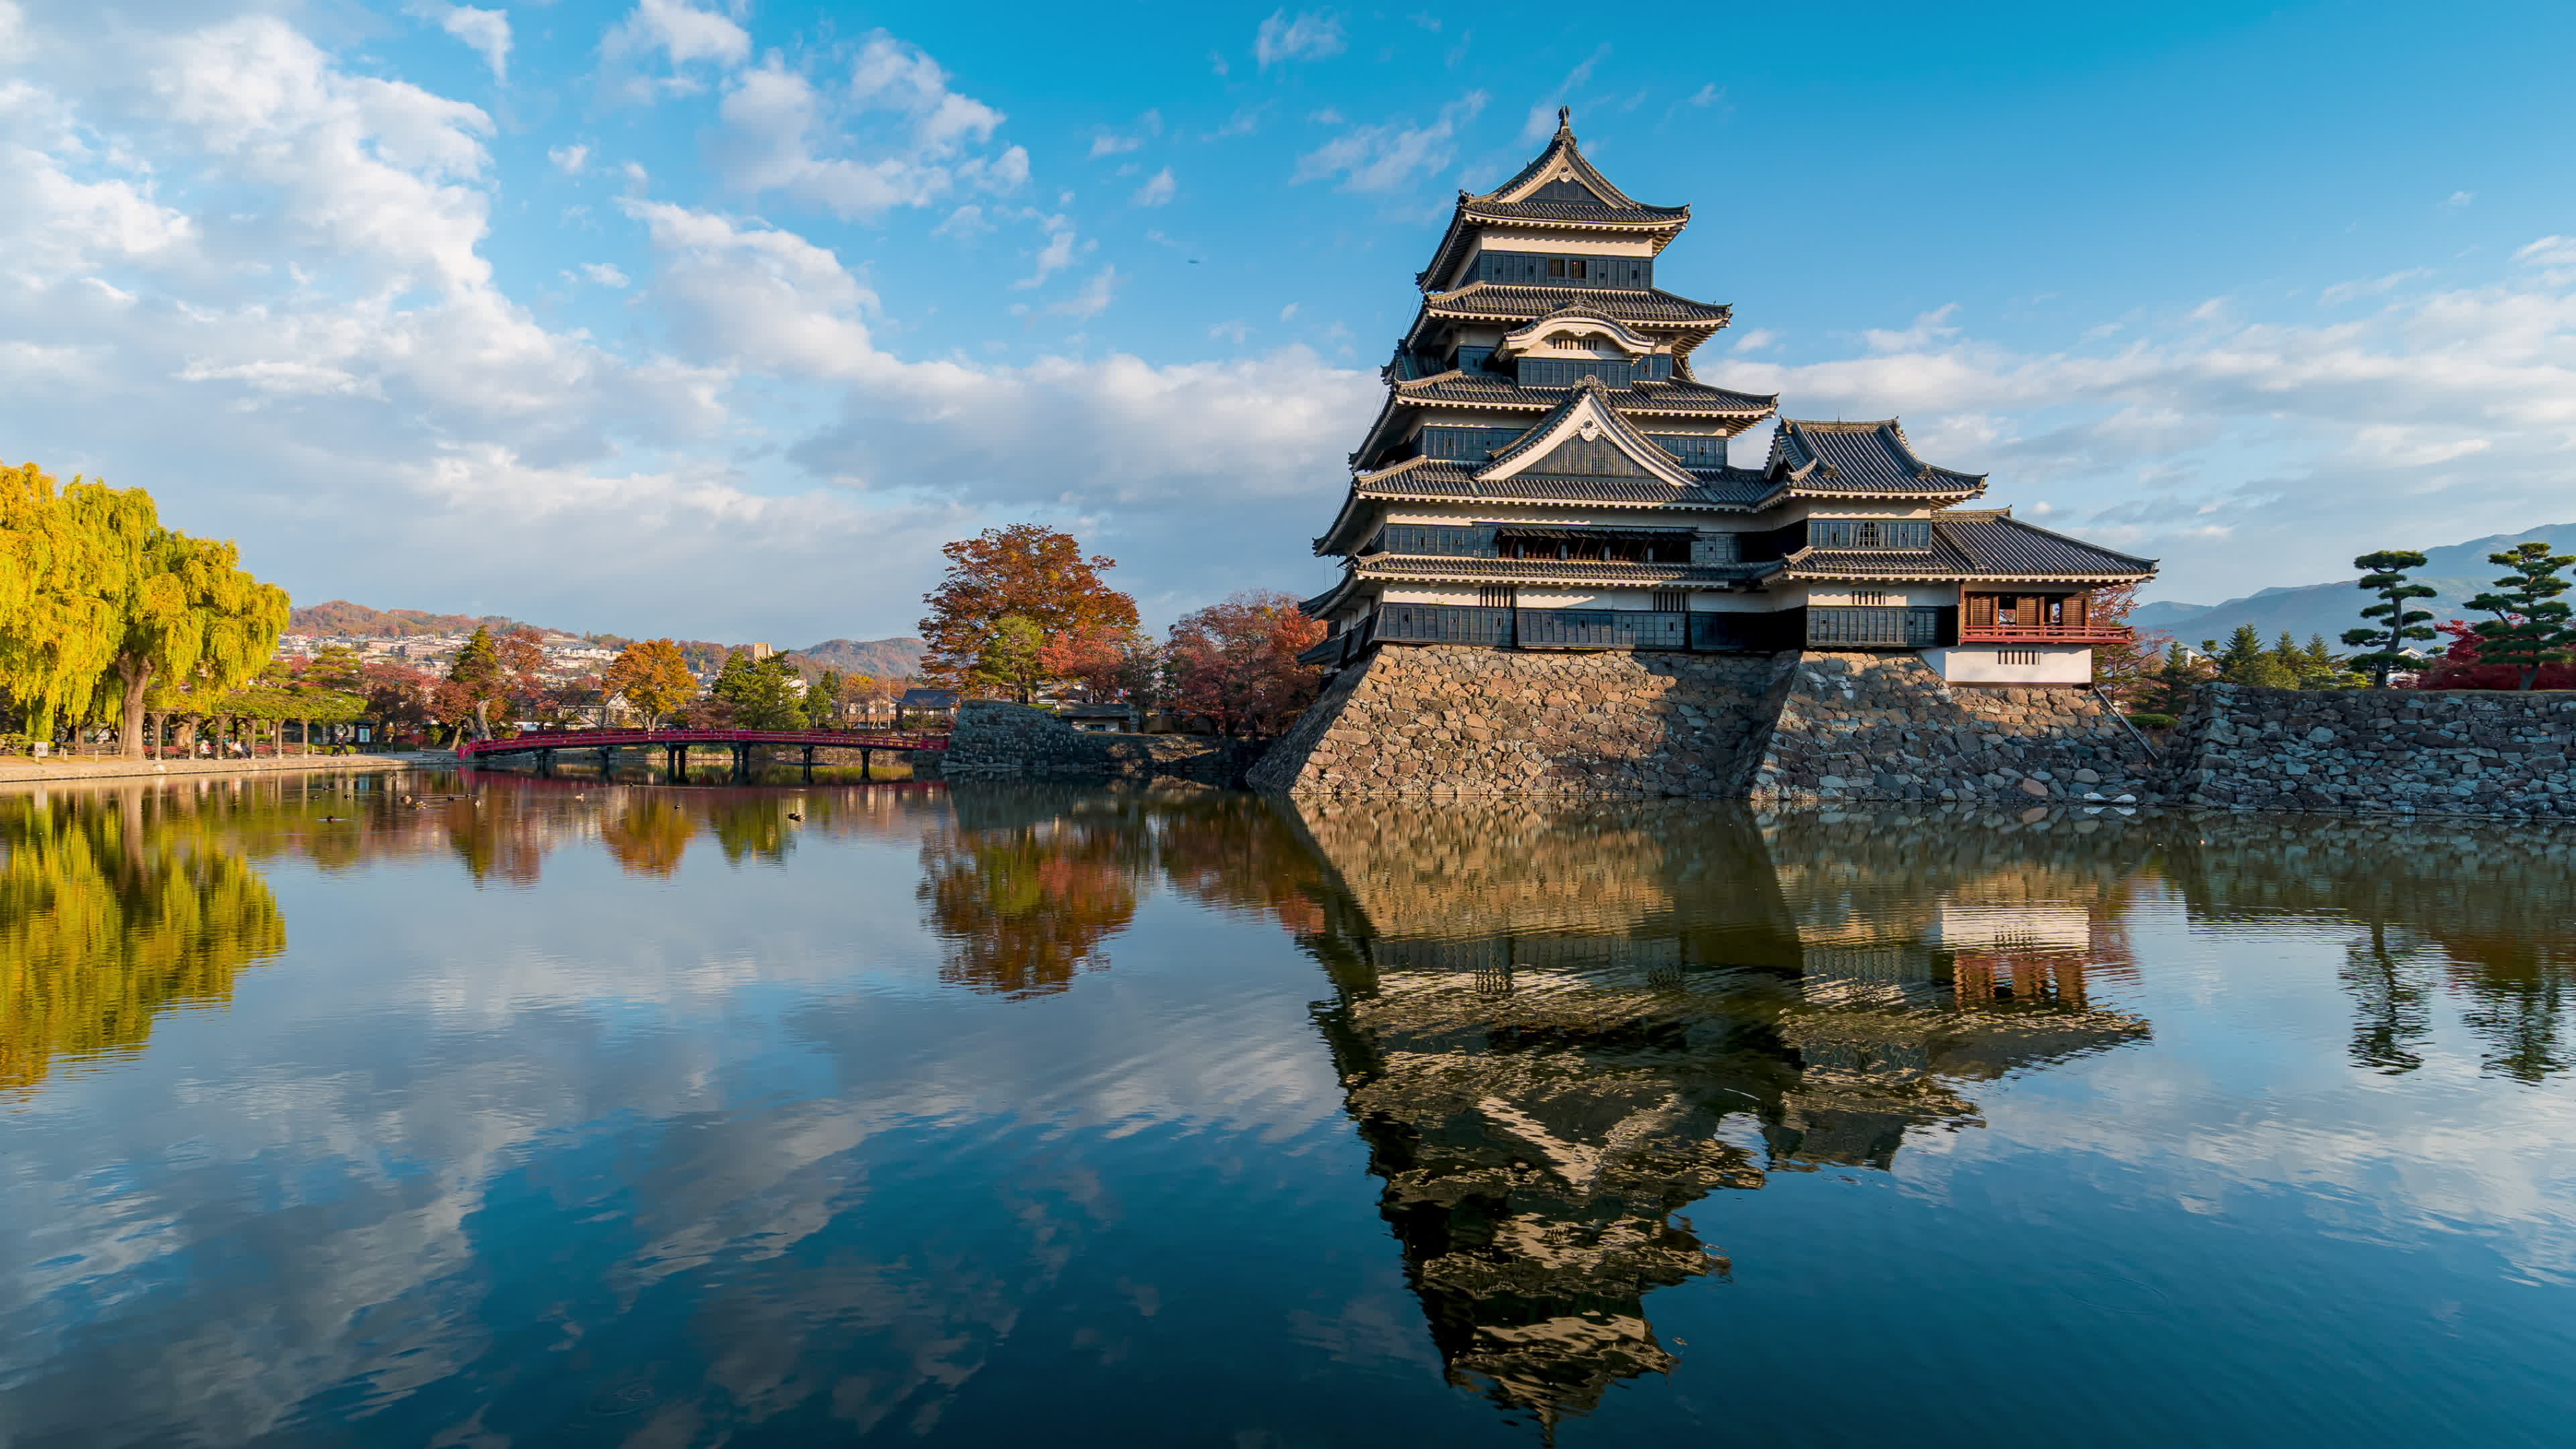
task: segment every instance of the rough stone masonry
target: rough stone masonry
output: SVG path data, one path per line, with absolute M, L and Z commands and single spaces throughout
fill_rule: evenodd
M 1646 651 L 1548 654 L 1464 646 L 1386 645 L 1336 681 L 1250 774 L 1253 788 L 1307 796 L 1391 794 L 1529 794 L 1743 798 L 1789 805 L 1869 801 L 2137 799 L 2150 761 L 2143 744 L 2103 701 L 2086 691 L 2036 688 L 1951 688 L 1917 657 L 1853 653 L 1714 656 Z
M 1254 746 L 1195 737 L 1083 735 L 1040 711 L 980 702 L 968 706 L 945 762 L 953 780 L 1181 781 L 1322 798 L 1392 795 L 1741 798 L 1789 808 L 1867 803 L 2022 807 L 2152 803 L 2221 809 L 2547 817 L 2576 816 L 2576 692 L 2301 691 L 2206 685 L 2157 760 L 2106 700 L 2088 689 L 1949 686 L 1915 655 L 1832 653 L 1718 656 L 1645 651 L 1540 653 L 1466 646 L 1388 644 L 1340 676 L 1256 764 Z

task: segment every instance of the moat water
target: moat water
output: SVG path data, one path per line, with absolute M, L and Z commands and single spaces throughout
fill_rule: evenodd
M 0 1445 L 1403 1444 L 2567 1443 L 2576 1399 L 2576 843 L 2545 828 L 2286 818 L 1761 816 L 1711 805 L 1508 808 L 1382 803 L 1301 812 L 1249 797 L 893 785 L 651 787 L 454 775 L 0 793 Z

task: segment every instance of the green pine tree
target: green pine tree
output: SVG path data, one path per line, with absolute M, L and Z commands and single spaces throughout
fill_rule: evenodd
M 2510 570 L 2489 591 L 2468 601 L 2468 607 L 2497 616 L 2476 624 L 2481 662 L 2518 668 L 2521 690 L 2531 690 L 2543 664 L 2565 662 L 2576 647 L 2576 627 L 2571 627 L 2571 605 L 2559 597 L 2572 587 L 2559 571 L 2576 564 L 2576 555 L 2553 555 L 2547 542 L 2528 542 L 2489 556 L 2490 561 Z
M 2368 672 L 2375 687 L 2387 688 L 2391 671 L 2411 666 L 2413 660 L 2401 650 L 2410 642 L 2433 640 L 2432 613 L 2407 607 L 2412 599 L 2437 597 L 2437 589 L 2408 581 L 2406 571 L 2426 566 L 2425 554 L 2409 550 L 2385 550 L 2357 557 L 2353 565 L 2366 571 L 2358 585 L 2383 601 L 2360 610 L 2363 617 L 2384 621 L 2379 626 L 2351 629 L 2342 636 L 2343 643 L 2368 649 L 2346 661 L 2350 667 Z
M 2212 641 L 2204 641 L 2204 649 L 2212 654 L 2219 680 L 2233 684 L 2274 688 L 2297 688 L 2297 675 L 2263 644 L 2258 631 L 2250 624 L 2237 626 L 2223 648 Z

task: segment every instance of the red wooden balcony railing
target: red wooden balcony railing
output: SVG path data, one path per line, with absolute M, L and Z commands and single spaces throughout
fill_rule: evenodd
M 2041 642 L 2095 644 L 2117 644 L 2131 639 L 2132 631 L 2126 626 L 2099 624 L 2042 624 L 1973 623 L 1961 625 L 1960 643 L 2024 643 Z

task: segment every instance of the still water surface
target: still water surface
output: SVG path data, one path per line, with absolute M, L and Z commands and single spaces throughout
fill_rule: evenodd
M 1257 799 L 963 787 L 661 788 L 490 778 L 276 781 L 0 795 L 0 1443 L 375 1445 L 1049 1444 L 2566 1443 L 2576 1434 L 2576 846 L 2546 828 L 2238 818 L 1762 817 L 1712 806 L 1282 808 Z

